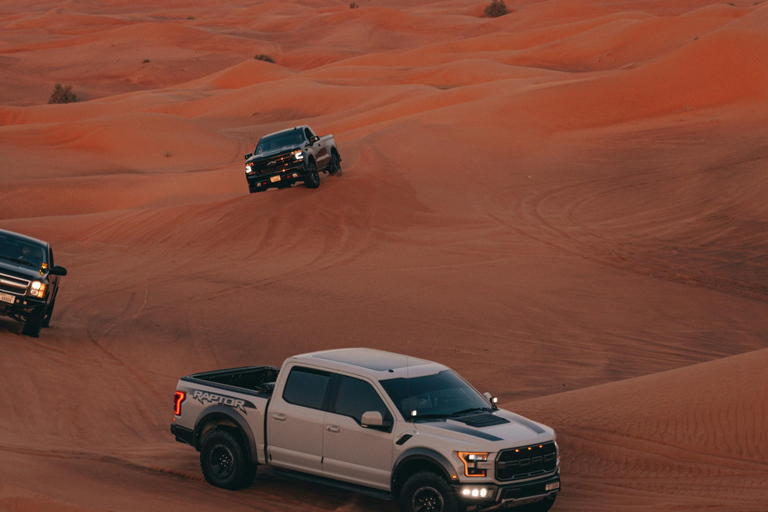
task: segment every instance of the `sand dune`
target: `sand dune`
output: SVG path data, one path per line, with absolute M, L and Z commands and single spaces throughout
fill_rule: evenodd
M 509 408 L 555 427 L 562 450 L 563 491 L 552 511 L 765 511 L 768 494 L 766 403 L 768 268 L 766 150 L 768 89 L 768 6 L 752 2 L 714 3 L 710 0 L 605 2 L 554 0 L 509 5 L 513 13 L 495 20 L 483 17 L 484 3 L 461 0 L 430 2 L 363 0 L 357 9 L 327 0 L 246 3 L 85 0 L 77 2 L 13 2 L 0 7 L 0 227 L 47 239 L 68 271 L 51 326 L 37 339 L 20 336 L 20 323 L 0 317 L 0 510 L 286 510 L 395 511 L 395 504 L 288 480 L 264 470 L 252 488 L 234 494 L 205 485 L 194 451 L 173 441 L 168 431 L 175 382 L 191 372 L 250 364 L 279 364 L 290 354 L 327 348 L 365 346 L 407 353 L 449 364 Z M 321 177 L 321 185 L 248 195 L 241 159 L 265 133 L 304 123 L 338 138 L 344 175 Z M 54 83 L 72 84 L 81 102 L 46 105 Z M 275 63 L 253 59 L 267 53 Z
M 768 362 L 768 350 L 759 351 L 649 376 L 548 397 L 545 407 L 537 401 L 523 402 L 518 405 L 521 410 L 563 422 L 563 450 L 573 451 L 575 457 L 568 467 L 575 482 L 561 495 L 564 503 L 571 491 L 585 499 L 599 501 L 602 506 L 633 510 L 648 510 L 645 503 L 630 505 L 632 501 L 658 498 L 664 491 L 674 489 L 673 495 L 660 499 L 656 506 L 670 510 L 692 505 L 698 510 L 763 510 L 766 484 L 765 463 L 768 453 L 765 425 L 766 415 L 766 380 L 759 377 Z M 589 510 L 585 503 L 573 510 Z M 729 487 L 724 489 L 721 482 L 729 482 Z M 614 489 L 606 494 L 605 486 Z

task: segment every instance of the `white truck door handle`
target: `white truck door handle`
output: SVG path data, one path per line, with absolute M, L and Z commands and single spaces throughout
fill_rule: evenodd
M 333 433 L 337 433 L 340 432 L 340 427 L 339 427 L 335 425 L 327 425 L 326 428 L 326 430 Z
M 281 421 L 285 421 L 286 417 L 286 415 L 285 414 L 277 413 L 273 413 L 272 416 L 275 420 Z

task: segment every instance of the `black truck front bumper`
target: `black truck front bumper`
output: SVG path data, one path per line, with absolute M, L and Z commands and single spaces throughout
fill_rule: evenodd
M 298 181 L 303 181 L 306 177 L 308 173 L 302 161 L 290 164 L 271 172 L 266 172 L 260 173 L 257 171 L 246 175 L 250 193 L 263 191 L 273 187 L 289 186 Z

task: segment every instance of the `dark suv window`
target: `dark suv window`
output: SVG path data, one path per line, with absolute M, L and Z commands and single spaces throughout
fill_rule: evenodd
M 298 367 L 294 367 L 289 374 L 284 390 L 283 397 L 288 403 L 318 409 L 322 409 L 328 383 L 331 375 L 327 372 L 306 368 Z
M 359 379 L 343 376 L 340 383 L 334 412 L 338 414 L 350 416 L 360 424 L 363 413 L 369 411 L 376 411 L 380 412 L 385 420 L 391 419 L 391 417 L 385 405 L 375 390 L 369 383 Z

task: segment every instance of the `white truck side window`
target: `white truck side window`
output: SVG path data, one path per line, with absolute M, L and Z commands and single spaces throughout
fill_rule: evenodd
M 330 379 L 330 374 L 323 371 L 300 367 L 294 367 L 290 373 L 286 383 L 283 398 L 287 402 L 296 405 L 317 409 L 322 409 L 328 383 Z
M 359 423 L 361 422 L 362 414 L 369 411 L 379 411 L 384 419 L 390 419 L 391 415 L 376 391 L 369 383 L 359 379 L 346 376 L 343 376 L 340 385 L 337 400 L 333 412 L 351 417 Z

